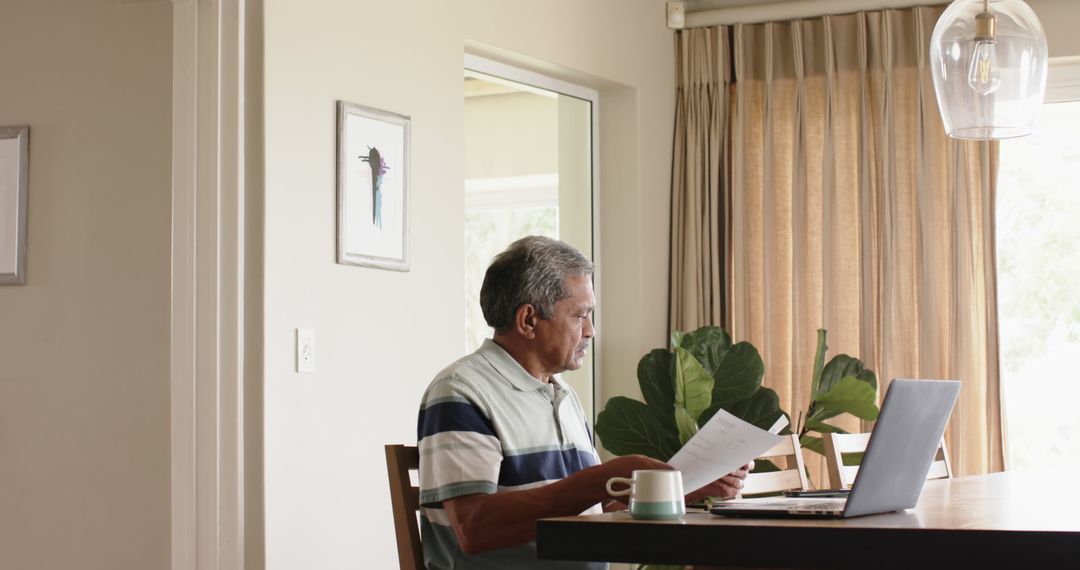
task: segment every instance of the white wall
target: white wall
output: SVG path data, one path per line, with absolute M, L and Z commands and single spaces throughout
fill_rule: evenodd
M 268 568 L 390 568 L 396 564 L 382 446 L 392 442 L 415 442 L 416 408 L 423 389 L 440 368 L 459 356 L 464 318 L 459 299 L 463 284 L 463 145 L 462 56 L 466 44 L 480 55 L 519 59 L 565 79 L 573 79 L 601 91 L 602 127 L 602 330 L 605 393 L 636 391 L 635 362 L 647 349 L 664 344 L 666 321 L 667 217 L 673 95 L 672 36 L 664 26 L 663 3 L 647 0 L 509 2 L 492 0 L 395 2 L 314 0 L 302 3 L 267 3 L 265 16 L 266 228 L 266 372 L 265 399 L 266 543 Z M 334 103 L 338 98 L 412 116 L 411 271 L 403 274 L 334 264 Z M 302 375 L 293 372 L 293 328 L 303 326 L 316 329 L 317 373 Z
M 425 386 L 438 369 L 460 355 L 464 316 L 461 305 L 463 244 L 462 66 L 460 16 L 452 2 L 423 2 L 426 15 L 420 16 L 414 3 L 316 0 L 265 4 L 266 218 L 265 496 L 267 569 L 392 568 L 396 560 L 382 445 L 416 440 L 416 408 Z M 411 269 L 408 273 L 335 265 L 335 101 L 340 99 L 408 115 L 412 119 L 411 186 Z M 316 373 L 301 375 L 293 372 L 293 328 L 313 327 L 316 335 Z
M 66 0 L 0 2 L 0 125 L 30 124 L 30 151 L 27 285 L 0 287 L 0 568 L 25 570 L 66 568 L 114 570 L 164 569 L 169 566 L 169 279 L 171 56 L 171 5 Z

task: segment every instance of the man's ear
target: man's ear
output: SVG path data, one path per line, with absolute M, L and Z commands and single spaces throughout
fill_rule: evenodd
M 535 330 L 536 324 L 540 317 L 538 312 L 532 304 L 524 304 L 519 306 L 515 314 L 515 328 L 522 337 L 530 340 L 535 338 Z

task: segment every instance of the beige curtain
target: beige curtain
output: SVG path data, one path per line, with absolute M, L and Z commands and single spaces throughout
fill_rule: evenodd
M 956 378 L 964 383 L 947 435 L 955 470 L 962 475 L 1003 469 L 997 341 L 993 211 L 998 145 L 952 141 L 944 135 L 927 65 L 930 33 L 943 7 L 922 7 L 732 27 L 733 91 L 729 121 L 730 153 L 716 162 L 721 168 L 718 203 L 728 202 L 718 225 L 731 224 L 718 275 L 728 286 L 718 311 L 711 290 L 696 293 L 709 299 L 707 312 L 686 307 L 700 302 L 675 283 L 709 282 L 675 260 L 672 293 L 672 326 L 688 328 L 707 323 L 722 324 L 739 340 L 750 340 L 761 350 L 766 366 L 765 384 L 779 392 L 783 408 L 796 414 L 807 407 L 817 328 L 829 330 L 830 356 L 843 352 L 859 357 L 878 374 L 883 394 L 891 378 Z M 680 167 L 706 158 L 679 157 L 673 179 L 673 237 L 688 232 L 675 207 L 685 210 L 692 185 L 679 177 Z M 849 421 L 847 429 L 869 429 Z
M 671 288 L 670 325 L 672 330 L 692 330 L 704 324 L 727 322 L 725 299 L 728 295 L 728 275 L 725 260 L 729 242 L 728 223 L 724 216 L 731 206 L 720 202 L 729 195 L 721 190 L 730 187 L 729 115 L 731 79 L 731 59 L 729 49 L 729 29 L 725 27 L 686 29 L 678 34 L 676 43 L 677 85 L 673 166 L 673 187 L 671 233 Z

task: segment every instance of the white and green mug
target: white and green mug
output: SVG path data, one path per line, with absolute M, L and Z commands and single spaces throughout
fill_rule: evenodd
M 615 477 L 608 480 L 606 484 L 606 490 L 612 497 L 629 496 L 629 511 L 632 517 L 637 519 L 664 520 L 678 519 L 685 515 L 685 507 L 681 472 L 676 470 L 634 470 L 631 478 Z M 630 485 L 626 489 L 616 490 L 612 487 L 621 484 Z

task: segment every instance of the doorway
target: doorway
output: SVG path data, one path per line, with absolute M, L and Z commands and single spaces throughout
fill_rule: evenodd
M 542 235 L 568 242 L 596 263 L 595 198 L 597 189 L 595 140 L 598 94 L 591 90 L 494 61 L 466 55 L 464 75 L 465 232 L 466 278 L 464 300 L 466 311 L 464 343 L 466 352 L 474 351 L 492 332 L 483 319 L 478 300 L 484 272 L 493 257 L 513 241 L 527 235 Z M 561 376 L 577 393 L 588 417 L 595 418 L 596 343 L 580 369 Z M 594 287 L 598 296 L 594 320 L 599 329 L 599 270 L 594 276 Z

